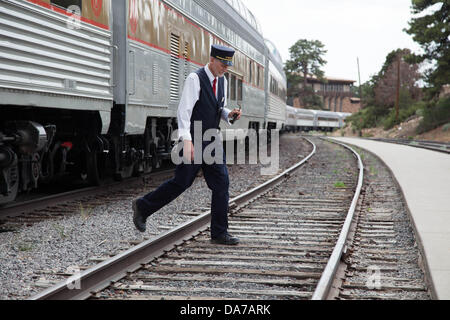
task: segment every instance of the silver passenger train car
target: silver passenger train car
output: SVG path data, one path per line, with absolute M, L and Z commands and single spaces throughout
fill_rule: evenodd
M 336 112 L 320 110 L 303 109 L 295 108 L 291 106 L 286 106 L 286 118 L 285 131 L 291 132 L 294 131 L 310 131 L 314 130 L 321 131 L 332 131 L 338 128 L 343 128 L 345 119 L 346 118 L 351 115 L 350 113 Z
M 232 128 L 282 129 L 285 121 L 286 80 L 279 55 L 273 45 L 264 40 L 260 27 L 252 13 L 238 0 L 35 0 L 0 0 L 0 204 L 13 201 L 20 192 L 25 192 L 64 175 L 85 180 L 92 184 L 99 184 L 106 175 L 120 179 L 150 171 L 160 166 L 162 160 L 169 157 L 172 144 L 172 134 L 177 127 L 176 114 L 184 80 L 189 73 L 208 63 L 210 46 L 215 43 L 231 46 L 236 50 L 234 65 L 227 74 L 229 95 L 228 108 L 242 106 L 243 116 Z M 229 126 L 222 122 L 221 127 L 225 130 Z

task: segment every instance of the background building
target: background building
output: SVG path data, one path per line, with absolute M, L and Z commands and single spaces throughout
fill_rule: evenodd
M 323 104 L 323 109 L 329 111 L 355 113 L 360 110 L 361 106 L 359 98 L 353 96 L 351 89 L 351 87 L 355 81 L 335 78 L 328 78 L 326 77 L 322 80 L 312 77 L 308 77 L 307 82 L 308 86 L 311 86 L 315 94 L 321 97 Z M 291 101 L 293 106 L 297 108 L 303 108 L 300 97 L 290 97 L 287 101 Z M 299 86 L 300 88 L 304 85 L 300 82 Z

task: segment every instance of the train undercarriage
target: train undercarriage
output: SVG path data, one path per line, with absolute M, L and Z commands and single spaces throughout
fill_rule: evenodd
M 76 181 L 80 181 L 90 185 L 99 185 L 106 179 L 111 177 L 118 180 L 151 172 L 155 168 L 159 168 L 163 160 L 170 158 L 171 142 L 171 136 L 175 119 L 166 119 L 148 118 L 147 127 L 143 135 L 126 135 L 112 125 L 108 134 L 101 134 L 101 120 L 97 111 L 76 111 L 26 107 L 22 108 L 15 106 L 10 108 L 4 107 L 2 111 L 2 118 L 0 122 L 0 205 L 14 201 L 19 194 L 28 192 L 44 184 L 49 184 L 59 179 L 66 178 Z

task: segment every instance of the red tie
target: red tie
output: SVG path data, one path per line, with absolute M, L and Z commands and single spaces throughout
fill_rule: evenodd
M 217 80 L 216 77 L 213 81 L 213 92 L 216 97 L 216 84 Z

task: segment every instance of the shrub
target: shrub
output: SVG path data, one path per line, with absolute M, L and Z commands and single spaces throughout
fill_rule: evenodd
M 444 125 L 442 129 L 444 132 L 449 131 L 450 131 L 450 123 L 446 123 L 448 124 Z
M 373 106 L 369 106 L 356 113 L 346 119 L 346 122 L 351 122 L 354 129 L 359 131 L 363 129 L 368 128 L 376 127 L 385 114 L 389 111 L 385 109 Z
M 406 120 L 410 117 L 419 113 L 423 112 L 418 110 L 423 110 L 425 107 L 425 103 L 420 101 L 413 104 L 408 107 L 399 109 L 399 116 L 397 121 L 396 118 L 396 112 L 395 108 L 391 110 L 389 114 L 383 119 L 383 125 L 385 130 L 388 130 Z
M 438 101 L 437 103 L 431 102 L 424 111 L 424 115 L 422 120 L 418 127 L 418 134 L 423 133 L 432 130 L 441 125 L 450 122 L 450 97 L 447 97 Z

